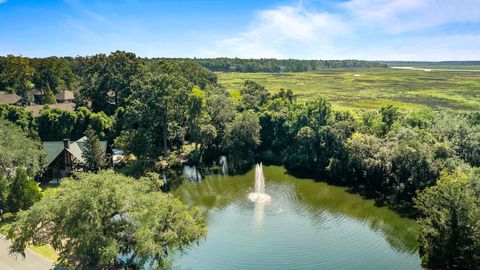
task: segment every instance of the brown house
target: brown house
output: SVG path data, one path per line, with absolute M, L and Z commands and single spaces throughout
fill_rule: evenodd
M 9 92 L 0 91 L 0 104 L 2 104 L 15 105 L 20 106 L 24 104 L 24 100 L 22 97 L 15 94 L 7 93 Z
M 73 102 L 74 98 L 74 93 L 71 91 L 66 90 L 59 93 L 55 96 L 57 102 L 60 103 Z
M 47 155 L 47 168 L 44 177 L 49 180 L 54 179 L 60 179 L 71 175 L 73 172 L 84 171 L 85 161 L 83 157 L 83 152 L 85 148 L 86 137 L 83 137 L 77 141 L 71 142 L 70 140 L 66 139 L 62 141 L 48 141 L 42 142 Z M 100 143 L 106 159 L 109 165 L 111 165 L 111 161 L 112 151 L 107 142 L 108 141 L 101 141 Z

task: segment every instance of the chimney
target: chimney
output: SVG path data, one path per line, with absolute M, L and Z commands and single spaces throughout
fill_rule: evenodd
M 65 139 L 63 140 L 64 146 L 65 149 L 69 149 L 70 144 L 70 140 L 69 139 Z

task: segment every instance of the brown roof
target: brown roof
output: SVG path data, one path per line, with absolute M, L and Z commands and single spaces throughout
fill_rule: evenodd
M 28 92 L 29 94 L 34 96 L 37 95 L 43 95 L 41 91 L 38 89 L 33 89 Z
M 0 104 L 14 104 L 22 100 L 22 97 L 19 96 L 15 94 L 11 94 L 3 91 L 0 91 Z
M 51 104 L 47 106 L 52 109 L 56 108 L 59 109 L 70 111 L 74 111 L 75 107 L 75 104 L 73 103 L 60 103 L 56 104 Z M 38 116 L 42 108 L 43 110 L 43 108 L 48 105 L 43 105 L 34 104 L 36 105 L 27 106 L 26 109 L 27 110 L 32 112 L 33 116 Z
M 71 91 L 66 90 L 59 93 L 55 96 L 57 100 L 63 101 L 68 100 L 73 100 L 74 98 L 74 93 Z

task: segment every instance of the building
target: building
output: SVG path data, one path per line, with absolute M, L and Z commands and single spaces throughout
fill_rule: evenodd
M 73 172 L 84 171 L 85 161 L 83 157 L 83 152 L 85 149 L 86 137 L 83 137 L 77 141 L 71 142 L 70 140 L 66 139 L 62 141 L 47 141 L 43 142 L 43 146 L 47 155 L 47 168 L 44 177 L 49 180 L 58 179 L 71 175 Z M 105 154 L 105 158 L 108 165 L 111 165 L 112 150 L 109 146 L 107 141 L 101 141 L 102 150 Z
M 73 102 L 74 98 L 74 93 L 71 91 L 66 90 L 59 93 L 55 96 L 57 102 L 60 103 Z
M 33 89 L 28 92 L 29 99 L 30 98 L 31 103 L 41 104 L 43 99 L 43 94 L 41 90 L 35 89 Z
M 15 94 L 9 93 L 4 91 L 0 91 L 0 104 L 16 105 L 19 106 L 24 105 L 25 100 L 22 97 Z

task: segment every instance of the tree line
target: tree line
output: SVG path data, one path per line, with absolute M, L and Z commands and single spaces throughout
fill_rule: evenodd
M 163 59 L 147 62 L 131 53 L 118 51 L 108 55 L 101 54 L 77 59 L 72 69 L 78 76 L 77 111 L 71 113 L 45 108 L 36 119 L 16 107 L 0 107 L 0 116 L 16 124 L 31 136 L 59 140 L 66 136 L 78 136 L 90 127 L 102 137 L 108 139 L 135 157 L 122 172 L 137 177 L 154 174 L 154 186 L 158 186 L 160 173 L 167 173 L 185 163 L 209 166 L 222 155 L 227 156 L 233 173 L 249 168 L 257 160 L 285 165 L 290 172 L 349 187 L 353 190 L 412 217 L 417 217 L 422 227 L 420 238 L 422 262 L 425 267 L 436 268 L 441 264 L 446 269 L 473 269 L 480 263 L 479 227 L 478 219 L 465 217 L 478 216 L 480 205 L 478 189 L 480 179 L 476 167 L 480 166 L 480 113 L 445 113 L 428 110 L 404 112 L 393 106 L 385 106 L 377 110 L 362 111 L 334 110 L 326 99 L 319 98 L 305 102 L 298 102 L 292 90 L 284 89 L 273 95 L 263 86 L 253 81 L 245 81 L 240 91 L 229 91 L 219 84 L 215 74 L 192 61 Z
M 165 60 L 182 63 L 192 62 L 215 72 L 304 72 L 321 70 L 327 68 L 385 67 L 387 65 L 375 62 L 358 60 L 332 60 L 262 59 L 218 58 L 203 59 L 199 58 L 189 59 L 178 58 L 150 59 L 145 58 L 141 59 L 131 53 L 113 52 L 109 59 L 125 57 L 130 60 L 131 65 L 121 66 L 111 65 L 115 61 L 105 61 L 108 55 L 100 54 L 93 56 L 32 58 L 10 55 L 0 57 L 0 90 L 14 93 L 26 98 L 32 98 L 29 91 L 34 89 L 40 91 L 43 95 L 42 105 L 55 103 L 53 95 L 65 90 L 77 90 L 79 83 L 85 84 L 94 71 L 92 69 L 98 70 L 103 69 L 101 73 L 115 72 L 109 68 L 121 68 L 130 69 L 141 68 L 137 63 L 142 62 L 142 66 L 147 65 L 156 67 L 157 63 Z M 99 83 L 112 84 L 119 83 L 119 80 L 97 81 Z M 115 96 L 113 90 L 111 98 L 116 102 L 121 102 L 122 96 Z M 126 85 L 117 85 L 117 87 L 126 87 Z M 105 96 L 105 101 L 109 100 Z
M 360 60 L 309 60 L 287 59 L 252 59 L 230 58 L 196 58 L 192 59 L 178 58 L 173 58 L 170 60 L 181 61 L 191 61 L 212 71 L 219 72 L 300 72 L 319 71 L 328 68 L 358 68 L 381 67 L 386 67 L 386 65 L 377 62 Z M 153 59 L 150 61 L 155 61 L 158 59 Z

